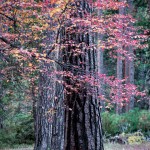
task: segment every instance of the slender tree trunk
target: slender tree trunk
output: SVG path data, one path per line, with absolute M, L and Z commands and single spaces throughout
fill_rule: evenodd
M 123 78 L 123 67 L 122 54 L 118 52 L 117 55 L 117 78 L 120 80 L 124 79 Z M 120 89 L 119 91 L 121 84 L 120 82 L 118 86 L 118 92 L 117 93 L 118 97 L 117 95 L 118 98 L 116 104 L 116 113 L 119 114 L 121 113 L 122 109 L 122 108 L 119 101 L 120 101 L 121 97 L 120 98 L 121 93 L 120 95 Z M 123 8 L 119 8 L 119 13 L 120 15 L 124 15 L 125 13 L 125 9 Z M 120 45 L 120 49 L 123 49 L 123 45 Z M 122 29 L 121 32 L 124 32 Z M 122 1 L 124 0 L 120 0 Z
M 130 60 L 129 65 L 129 82 L 132 84 L 134 84 L 134 61 L 132 60 Z M 132 97 L 131 95 L 129 106 L 129 110 L 132 110 L 134 107 L 135 100 L 133 95 Z M 129 51 L 130 53 L 130 55 L 132 55 L 133 58 L 134 53 L 133 55 L 133 51 L 132 46 Z
M 101 74 L 105 73 L 104 72 L 104 58 L 103 57 L 104 53 L 102 49 L 98 47 L 100 46 L 98 45 L 97 58 L 98 73 Z M 104 83 L 101 79 L 99 82 L 99 86 L 100 86 L 98 89 L 98 93 L 101 97 L 104 93 Z M 98 34 L 98 44 L 99 44 L 101 44 L 103 39 L 103 35 L 102 34 Z M 100 102 L 102 109 L 101 107 L 102 112 L 105 111 L 105 102 L 106 101 L 102 100 Z M 102 14 L 102 10 L 98 10 L 98 17 L 101 17 L 103 13 Z
M 30 87 L 31 86 L 30 90 L 31 88 L 31 92 L 32 102 L 33 100 L 32 104 L 32 108 L 34 123 L 34 130 L 35 136 L 34 136 L 36 140 L 36 120 L 35 122 L 36 118 L 36 104 L 37 100 L 36 89 L 35 81 L 32 80 L 31 83 Z
M 117 55 L 117 78 L 120 80 L 122 80 L 122 67 L 123 65 L 121 57 L 122 56 L 119 52 Z M 118 86 L 118 93 L 117 91 L 118 97 L 117 95 L 118 98 L 116 104 L 116 113 L 119 114 L 121 113 L 121 109 L 122 109 L 119 100 L 120 102 L 121 97 L 120 96 L 120 89 L 121 83 L 119 83 Z
M 148 95 L 150 95 L 150 87 L 149 89 L 150 85 L 150 70 L 148 70 L 146 76 L 145 84 L 146 86 L 145 87 L 147 96 Z M 148 97 L 148 100 L 149 110 L 150 112 L 150 97 Z
M 0 129 L 4 128 L 3 127 L 3 105 L 1 101 L 0 103 Z M 3 95 L 2 80 L 3 82 L 3 75 L 0 71 L 0 99 L 2 99 Z M 3 58 L 3 56 L 0 50 L 0 58 L 2 61 Z M 1 66 L 0 69 L 2 70 Z
M 127 75 L 129 76 L 125 76 L 129 79 L 127 79 L 127 83 L 134 84 L 134 55 L 133 48 L 132 46 L 128 46 L 127 49 L 129 56 L 133 58 L 131 60 L 130 61 L 127 57 L 126 62 L 127 65 L 125 66 L 129 68 L 125 70 L 129 71 L 128 72 Z M 134 96 L 131 96 L 129 100 L 129 104 L 126 105 L 126 112 L 127 112 L 132 109 L 134 108 L 134 100 L 135 102 Z M 128 3 L 129 8 L 128 6 L 128 11 L 131 15 L 132 14 L 134 10 L 132 9 L 134 9 L 133 4 L 133 0 L 129 0 L 127 1 Z M 132 26 L 132 24 L 129 25 Z
M 130 83 L 129 82 L 129 60 L 126 56 L 125 58 L 124 65 L 124 76 L 126 80 L 126 84 Z M 124 112 L 128 112 L 129 110 L 129 103 L 127 102 L 125 102 Z
M 129 53 L 130 55 L 133 59 L 129 61 L 129 82 L 132 84 L 134 84 L 134 56 L 133 47 L 131 46 L 129 46 Z M 134 108 L 134 100 L 135 102 L 134 96 L 131 96 L 130 100 L 129 109 L 130 110 Z M 134 13 L 133 12 L 133 0 L 131 2 L 131 0 L 128 2 L 129 6 L 130 14 Z M 132 27 L 132 24 L 131 25 Z

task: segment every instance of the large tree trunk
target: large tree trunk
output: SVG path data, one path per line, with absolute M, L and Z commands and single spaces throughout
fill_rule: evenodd
M 63 81 L 64 87 L 56 84 L 56 77 L 49 76 L 52 72 L 56 70 L 55 64 L 53 63 L 50 64 L 46 62 L 43 63 L 42 68 L 47 70 L 48 72 L 41 73 L 39 84 L 39 100 L 37 103 L 37 116 L 36 139 L 35 150 L 103 150 L 102 130 L 99 104 L 97 96 L 97 88 L 89 85 L 90 84 L 84 81 L 85 76 L 93 76 L 97 70 L 95 60 L 96 62 L 96 50 L 92 48 L 84 48 L 91 43 L 93 43 L 93 36 L 88 33 L 88 34 L 76 32 L 72 34 L 70 28 L 68 32 L 66 26 L 66 29 L 62 28 L 60 39 L 61 44 L 68 45 L 61 50 L 63 54 L 59 55 L 57 63 L 63 68 L 64 74 Z M 77 4 L 79 9 L 84 9 L 88 7 L 85 0 Z M 74 43 L 79 46 L 78 49 L 83 53 L 79 54 L 75 53 L 76 47 L 71 44 Z M 53 56 L 51 53 L 51 58 L 55 59 L 55 53 Z M 63 89 L 62 97 L 58 97 Z M 59 98 L 56 103 L 55 97 Z M 75 76 L 79 76 L 79 78 L 74 79 Z M 68 76 L 70 72 L 73 76 Z M 69 45 L 68 43 L 73 42 Z M 82 80 L 80 77 L 83 77 Z M 62 58 L 61 60 L 60 55 Z
M 94 43 L 95 37 L 92 36 L 90 29 L 88 30 L 88 34 L 78 32 L 79 29 L 74 29 L 71 30 L 77 30 L 74 35 L 68 32 L 66 36 L 67 36 L 66 40 L 71 40 L 76 46 L 69 45 L 64 51 L 64 62 L 71 66 L 65 71 L 69 71 L 74 76 L 78 76 L 77 82 L 79 83 L 79 88 L 76 83 L 76 79 L 73 79 L 69 77 L 65 77 L 64 80 L 67 84 L 73 86 L 77 91 L 77 92 L 71 89 L 72 88 L 66 90 L 70 93 L 65 93 L 65 102 L 66 106 L 65 117 L 65 141 L 64 150 L 103 150 L 102 130 L 100 112 L 100 108 L 97 95 L 97 88 L 91 86 L 88 82 L 84 82 L 84 78 L 79 78 L 86 76 L 94 76 L 95 72 L 97 72 L 97 67 L 96 61 L 97 53 L 94 48 L 88 48 Z M 88 5 L 86 5 L 86 1 L 82 1 L 79 6 L 81 10 L 87 9 Z M 75 56 L 74 50 L 80 45 L 79 49 L 82 52 Z M 69 41 L 64 41 L 67 42 Z
M 40 95 L 38 103 L 37 101 L 36 126 L 36 135 L 35 150 L 61 150 L 63 149 L 64 139 L 64 116 L 63 97 L 63 91 L 62 93 L 63 87 L 55 83 L 56 79 L 52 78 L 44 74 L 41 74 L 39 84 L 39 89 Z M 49 64 L 45 64 L 45 66 L 48 65 L 49 67 Z M 53 68 L 51 68 L 50 71 L 51 72 Z
M 101 120 L 100 113 L 100 109 L 97 97 L 97 96 L 98 95 L 93 93 L 97 91 L 94 87 L 89 87 L 88 83 L 83 83 L 83 85 L 80 85 L 80 89 L 76 92 L 75 92 L 70 89 L 68 89 L 69 94 L 65 95 L 66 108 L 65 115 L 65 142 L 64 149 L 67 150 L 103 150 L 102 133 Z M 96 56 L 96 53 L 94 49 L 88 50 L 90 49 L 86 50 L 81 49 L 81 51 L 85 53 L 82 55 L 74 56 L 71 47 L 69 47 L 65 52 L 64 56 L 64 60 L 72 66 L 80 66 L 77 71 L 72 68 L 68 68 L 70 69 L 66 71 L 70 71 L 74 76 L 78 75 L 82 76 L 87 75 L 93 75 L 96 68 L 95 60 Z M 79 34 L 78 37 L 78 41 L 74 41 L 79 44 L 84 42 L 90 44 L 92 39 L 90 35 L 85 35 Z M 71 78 L 66 77 L 65 80 L 68 84 L 72 86 L 72 78 Z M 74 35 L 70 35 L 71 39 L 72 41 L 74 36 Z M 78 64 L 87 64 L 83 66 L 81 66 Z M 78 88 L 75 84 L 73 88 Z M 89 93 L 91 90 L 91 94 Z M 72 53 L 71 55 L 69 54 Z
M 60 69 L 56 63 L 54 62 L 56 61 L 50 61 L 49 63 L 49 60 L 55 60 L 59 59 L 59 50 L 55 50 L 57 51 L 52 52 L 47 61 L 44 60 L 41 64 L 41 71 L 39 79 L 39 98 L 36 105 L 36 130 L 35 128 L 36 134 L 36 138 L 34 150 L 61 150 L 63 149 L 64 139 L 64 115 L 63 96 L 63 86 L 61 85 L 57 82 L 58 78 L 58 77 L 54 72 Z M 44 42 L 48 45 L 52 44 L 53 38 L 53 37 L 55 33 L 52 32 L 47 35 L 47 37 Z M 52 49 L 53 48 L 47 46 L 46 48 L 48 49 Z
M 72 93 L 71 96 L 65 98 L 67 99 L 67 100 L 71 98 L 72 104 L 70 101 L 70 107 L 73 110 L 66 110 L 66 120 L 65 124 L 66 124 L 65 128 L 66 132 L 65 137 L 65 144 L 64 149 L 67 150 L 103 150 L 102 137 L 102 132 L 100 116 L 100 112 L 96 105 L 98 105 L 95 99 L 91 96 L 82 96 L 75 94 Z M 71 107 L 72 106 L 73 104 L 73 107 Z
M 73 89 L 66 86 L 67 91 L 65 94 L 65 104 L 66 108 L 65 115 L 65 140 L 64 149 L 67 150 L 103 150 L 101 119 L 100 114 L 100 109 L 98 100 L 97 95 L 97 90 L 95 87 L 91 87 L 88 82 L 84 82 L 84 78 L 80 80 L 80 77 L 89 76 L 93 76 L 97 70 L 96 65 L 96 58 L 97 54 L 94 48 L 89 48 L 91 49 L 85 48 L 91 46 L 94 42 L 94 38 L 91 34 L 91 32 L 89 29 L 88 34 L 78 32 L 79 29 L 71 29 L 73 30 L 78 30 L 72 34 L 70 32 L 66 32 L 66 43 L 69 43 L 71 40 L 76 46 L 69 45 L 64 51 L 63 60 L 64 58 L 64 64 L 68 64 L 68 67 L 63 70 L 68 71 L 74 76 L 78 76 L 78 80 L 72 78 L 67 76 L 68 77 L 63 78 L 67 85 L 71 85 L 75 89 L 78 91 L 71 90 Z M 80 53 L 78 54 L 74 53 L 74 51 L 80 45 Z M 82 9 L 83 11 L 86 2 L 82 2 Z M 79 88 L 78 86 L 76 83 L 79 83 Z
M 39 85 L 39 89 L 40 95 L 39 100 L 37 103 L 36 123 L 36 139 L 35 150 L 50 150 L 48 149 L 55 150 L 61 150 L 63 146 L 64 133 L 63 127 L 64 129 L 63 121 L 64 123 L 63 115 L 64 117 L 63 108 L 62 96 L 61 89 L 62 91 L 61 87 L 57 86 L 54 78 L 50 78 L 47 74 L 41 74 L 40 77 Z M 46 66 L 49 67 L 50 71 L 49 74 L 53 70 L 53 66 L 48 66 L 51 64 L 44 64 L 44 68 Z M 61 97 L 55 99 L 57 93 L 61 94 Z

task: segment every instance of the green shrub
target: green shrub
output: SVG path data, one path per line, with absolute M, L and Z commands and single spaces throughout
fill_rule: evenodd
M 102 112 L 102 124 L 104 132 L 107 132 L 107 134 L 115 135 L 115 134 L 119 133 L 119 130 L 118 130 L 121 118 L 122 117 L 116 114 L 112 114 L 108 112 L 104 112 L 103 114 Z
M 6 130 L 2 129 L 0 131 L 0 148 L 5 147 L 9 145 L 10 145 L 15 142 L 15 139 L 16 135 L 15 131 L 11 132 L 13 131 L 9 129 L 10 130 Z
M 16 115 L 11 119 L 12 118 L 10 118 L 4 121 L 4 128 L 0 130 L 0 148 L 8 146 L 14 144 L 32 144 L 34 140 L 34 136 L 33 123 L 33 119 L 31 115 L 29 114 L 20 113 Z
M 139 117 L 138 128 L 140 128 L 146 135 L 150 130 L 150 115 L 149 111 L 147 111 L 143 110 L 143 112 L 142 110 Z
M 133 110 L 132 110 L 127 113 L 126 113 L 119 115 L 112 113 L 106 112 L 102 113 L 102 124 L 104 132 L 105 133 L 109 134 L 109 135 L 113 136 L 117 134 L 126 133 L 133 133 L 139 131 L 140 129 L 143 134 L 144 132 L 144 135 L 148 135 L 146 134 L 149 133 L 150 129 L 150 113 L 146 110 L 142 110 L 140 111 L 139 109 L 135 109 Z
M 17 143 L 21 144 L 24 143 L 28 144 L 32 144 L 34 140 L 34 134 L 33 123 L 33 119 L 32 117 L 28 115 L 24 116 L 25 115 L 21 115 L 16 117 L 19 119 L 16 127 L 16 138 L 17 140 L 18 138 Z
M 131 132 L 130 133 L 135 132 L 139 130 L 138 126 L 140 114 L 141 113 L 139 109 L 132 109 L 134 110 L 130 110 L 128 113 L 122 114 L 123 118 L 124 118 L 125 122 L 129 124 L 128 128 L 126 132 L 129 132 L 127 133 Z

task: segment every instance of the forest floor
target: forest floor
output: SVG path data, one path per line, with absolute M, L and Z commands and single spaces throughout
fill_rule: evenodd
M 108 143 L 104 145 L 105 149 L 106 150 L 150 150 L 150 142 L 146 143 L 145 143 L 138 145 L 128 145 L 114 144 Z M 18 148 L 10 149 L 7 148 L 1 149 L 0 150 L 33 150 L 33 147 L 29 146 L 24 146 L 26 147 L 20 146 Z
M 148 143 L 144 143 L 139 145 L 128 145 L 114 144 L 109 143 L 111 144 L 105 144 L 104 146 L 105 150 L 150 150 L 150 142 L 146 142 Z
M 13 145 L 12 147 L 14 148 L 0 148 L 0 150 L 33 150 L 33 145 L 30 145 L 22 144 L 20 145 Z M 11 147 L 12 146 L 10 146 L 10 147 Z

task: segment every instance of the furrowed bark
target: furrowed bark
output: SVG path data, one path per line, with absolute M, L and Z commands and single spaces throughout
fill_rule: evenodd
M 95 94 L 97 90 L 98 89 L 92 88 L 90 87 L 88 83 L 83 83 L 85 84 L 81 85 L 80 90 L 77 92 L 71 91 L 73 90 L 68 89 L 69 94 L 65 94 L 65 102 L 66 106 L 65 117 L 65 141 L 64 150 L 103 150 L 102 133 L 100 110 L 98 102 L 97 94 Z M 74 56 L 72 51 L 73 47 L 69 46 L 68 48 L 64 50 L 64 63 L 68 63 L 72 66 L 77 66 L 82 68 L 82 73 L 79 68 L 78 72 L 72 68 L 66 71 L 70 71 L 74 76 L 78 75 L 82 76 L 84 75 L 88 75 L 92 76 L 96 70 L 96 66 L 95 59 L 97 54 L 96 54 L 95 50 L 91 48 L 89 49 L 85 49 L 82 47 L 79 49 L 85 54 L 78 54 L 78 56 Z M 70 40 L 75 41 L 73 42 L 77 44 L 84 43 L 89 46 L 93 43 L 93 37 L 90 31 L 86 34 L 82 33 L 74 34 L 67 33 Z M 72 85 L 72 80 L 73 79 L 65 77 L 64 79 L 67 84 Z M 85 6 L 85 1 L 80 2 L 80 7 L 82 7 L 82 10 L 85 9 L 86 4 Z M 93 91 L 91 93 L 91 95 L 89 91 Z M 79 64 L 85 64 L 83 65 L 79 66 L 81 65 Z M 75 84 L 74 86 L 76 88 L 77 88 Z
M 73 88 L 78 89 L 77 92 L 66 86 L 61 86 L 54 81 L 56 81 L 55 76 L 47 76 L 56 70 L 54 63 L 43 62 L 41 68 L 48 70 L 48 72 L 42 72 L 40 76 L 39 87 L 39 100 L 37 103 L 37 116 L 36 139 L 35 150 L 103 150 L 102 130 L 101 123 L 100 111 L 97 96 L 97 89 L 91 87 L 88 83 L 84 83 L 84 81 L 78 81 L 78 79 L 74 80 L 73 78 L 65 76 L 61 79 L 65 83 L 69 85 Z M 86 45 L 90 46 L 93 42 L 93 37 L 90 33 L 86 33 L 88 34 L 76 32 L 73 34 L 71 33 L 71 29 L 67 32 L 66 27 L 62 28 L 60 34 L 60 43 L 63 44 L 69 43 L 70 40 L 76 44 L 80 44 L 81 54 L 75 55 L 74 50 L 77 48 L 69 44 L 64 48 L 62 48 L 56 60 L 55 57 L 55 51 L 50 52 L 50 59 L 54 59 L 55 59 L 58 64 L 57 69 L 58 70 L 62 68 L 64 72 L 71 72 L 73 75 L 73 77 L 78 75 L 80 76 L 87 75 L 92 76 L 96 71 L 96 65 L 95 60 L 97 56 L 96 51 L 91 48 L 85 48 Z M 77 9 L 89 9 L 89 7 L 85 1 L 80 1 L 76 3 Z M 82 16 L 78 11 L 77 15 L 81 17 Z M 77 83 L 81 84 L 79 89 Z M 62 95 L 60 98 L 59 96 L 62 91 Z M 76 30 L 73 27 L 72 30 Z M 50 114 L 54 112 L 54 115 Z M 92 91 L 92 94 L 89 93 Z M 57 100 L 54 98 L 57 97 Z
M 63 87 L 55 81 L 57 81 L 57 75 L 53 73 L 59 69 L 58 66 L 55 61 L 50 62 L 48 61 L 44 61 L 41 65 L 41 71 L 39 79 L 39 98 L 37 102 L 36 117 L 36 138 L 34 150 L 61 150 L 63 149 L 64 137 L 64 124 L 63 126 L 64 121 L 64 117 L 63 94 Z M 60 52 L 59 54 L 59 49 L 56 50 L 51 52 L 51 54 L 48 58 L 48 60 L 56 60 L 59 58 Z M 49 41 L 50 42 L 54 40 L 52 38 L 54 33 L 50 33 L 49 38 L 52 40 L 46 40 L 46 44 L 49 45 Z

